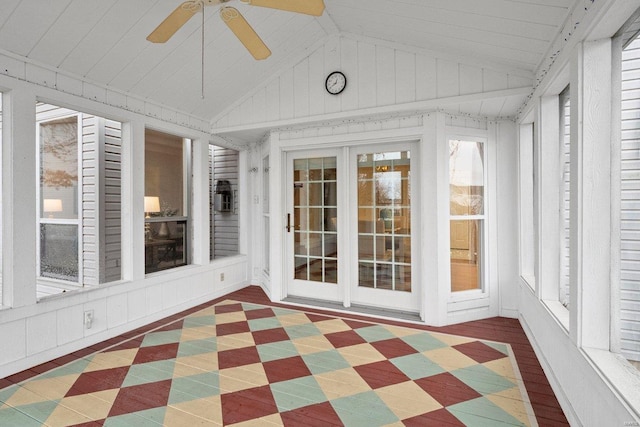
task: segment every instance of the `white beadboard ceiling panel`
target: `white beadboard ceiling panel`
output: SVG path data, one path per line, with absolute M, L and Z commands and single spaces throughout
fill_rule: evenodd
M 380 46 L 374 54 L 385 56 L 396 46 L 445 54 L 449 61 L 482 65 L 484 75 L 466 74 L 466 68 L 461 68 L 461 91 L 466 91 L 465 85 L 478 86 L 481 82 L 485 91 L 503 89 L 493 84 L 491 68 L 499 75 L 508 74 L 510 79 L 530 80 L 545 57 L 555 37 L 560 32 L 576 0 L 325 0 L 326 8 L 324 16 L 320 18 L 252 6 L 233 0 L 229 4 L 240 10 L 271 50 L 273 55 L 264 61 L 255 61 L 218 17 L 218 7 L 205 7 L 205 63 L 204 100 L 201 96 L 201 35 L 202 15 L 198 13 L 165 44 L 152 44 L 145 38 L 183 0 L 0 0 L 0 50 L 24 57 L 29 61 L 84 79 L 90 83 L 119 91 L 210 121 L 280 74 L 293 72 L 298 87 L 304 79 L 321 78 L 336 64 L 350 64 L 350 54 L 358 54 L 356 42 L 345 42 L 342 52 L 325 47 L 324 54 L 316 54 L 303 71 L 293 67 L 337 33 L 353 40 L 378 40 L 388 44 L 389 49 Z M 496 102 L 460 107 L 463 112 L 509 116 L 518 108 L 518 99 L 510 98 L 500 105 Z M 300 99 L 307 92 L 296 92 L 296 104 L 303 110 L 290 112 L 294 118 L 321 110 L 332 112 L 346 107 L 331 98 L 324 107 Z M 392 67 L 424 68 L 421 57 L 415 57 L 405 48 L 405 53 L 390 59 L 396 63 L 378 63 L 378 73 L 389 74 Z M 395 92 L 395 102 L 411 102 L 437 89 L 423 86 L 429 82 L 419 81 L 402 87 L 415 87 L 415 92 Z M 360 102 L 362 107 L 394 100 L 382 87 L 373 88 L 382 99 L 366 101 L 368 90 L 361 82 L 350 82 L 358 86 L 361 96 L 343 102 Z M 287 94 L 287 87 L 265 92 L 265 96 Z M 321 95 L 309 81 L 308 98 Z M 415 79 L 415 76 L 397 71 L 397 79 Z

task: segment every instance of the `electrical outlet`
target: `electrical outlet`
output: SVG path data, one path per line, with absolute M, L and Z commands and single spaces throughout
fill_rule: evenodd
M 86 329 L 91 329 L 94 318 L 94 311 L 92 310 L 88 310 L 84 312 L 84 325 Z
M 221 282 L 224 281 L 224 273 L 220 273 L 220 280 Z

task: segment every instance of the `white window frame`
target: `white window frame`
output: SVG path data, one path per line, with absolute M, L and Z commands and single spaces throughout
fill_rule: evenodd
M 53 114 L 44 114 L 42 119 L 36 121 L 36 143 L 37 147 L 36 154 L 36 202 L 37 210 L 36 229 L 38 238 L 36 240 L 36 254 L 37 282 L 42 283 L 73 284 L 83 286 L 83 254 L 82 230 L 83 226 L 82 203 L 82 190 L 83 186 L 82 173 L 82 112 L 75 113 Z M 41 166 L 41 125 L 51 121 L 64 119 L 73 117 L 76 117 L 78 141 L 77 142 L 77 153 L 78 191 L 76 203 L 78 204 L 78 219 L 57 219 L 43 218 L 41 210 L 41 178 L 40 174 Z M 77 253 L 78 255 L 78 280 L 74 281 L 45 277 L 41 276 L 41 245 L 40 232 L 42 224 L 77 225 L 78 241 Z

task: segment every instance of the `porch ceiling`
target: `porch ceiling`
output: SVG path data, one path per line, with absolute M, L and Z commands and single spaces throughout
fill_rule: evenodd
M 180 0 L 1 0 L 0 5 L 0 49 L 27 58 L 34 63 L 63 71 L 95 83 L 148 99 L 209 121 L 269 77 L 290 66 L 328 36 L 336 34 L 352 34 L 447 54 L 452 57 L 492 64 L 499 68 L 532 75 L 546 56 L 550 45 L 563 26 L 575 0 L 362 0 L 325 0 L 326 10 L 321 18 L 250 6 L 235 0 L 232 5 L 240 10 L 274 54 L 265 61 L 255 61 L 220 20 L 215 7 L 205 7 L 205 98 L 201 99 L 201 15 L 195 16 L 165 44 L 152 44 L 144 38 L 179 4 Z

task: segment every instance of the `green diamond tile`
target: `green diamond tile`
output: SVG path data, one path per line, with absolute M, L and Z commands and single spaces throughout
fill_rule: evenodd
M 496 393 L 513 387 L 517 385 L 482 365 L 475 365 L 464 368 L 453 371 L 450 373 L 478 392 L 484 395 Z
M 309 369 L 313 374 L 320 374 L 326 372 L 347 368 L 351 366 L 337 350 L 331 350 L 327 351 L 302 355 L 303 360 Z
M 379 325 L 373 326 L 355 329 L 355 332 L 368 342 L 374 342 L 395 338 L 397 337 L 387 329 Z
M 39 421 L 43 423 L 43 424 L 59 404 L 58 400 L 54 401 L 44 401 L 26 405 L 18 406 L 14 408 L 31 418 Z M 4 425 L 3 417 L 0 413 L 0 425 Z
M 276 383 L 270 385 L 274 397 L 279 411 L 283 412 L 327 401 L 327 399 L 316 380 L 312 376 L 308 376 Z
M 322 335 L 319 329 L 312 323 L 303 324 L 287 326 L 284 328 L 287 333 L 292 340 L 299 338 Z
M 488 346 L 494 348 L 494 349 L 499 351 L 506 355 L 509 355 L 508 346 L 505 344 L 494 342 L 480 341 L 482 342 Z
M 376 394 L 372 391 L 362 393 L 329 401 L 344 424 L 351 427 L 377 427 L 398 422 L 398 418 Z
M 448 345 L 439 340 L 430 334 L 425 332 L 425 333 L 410 335 L 405 337 L 401 337 L 402 340 L 420 352 L 428 351 L 437 349 L 445 347 L 448 347 Z
M 447 410 L 455 416 L 466 425 L 477 427 L 524 426 L 524 424 L 487 399 L 483 397 L 453 405 L 447 407 Z
M 4 409 L 0 409 L 0 421 L 2 425 L 10 426 L 31 427 L 39 427 L 43 425 L 43 423 L 25 414 L 14 408 L 10 407 Z
M 263 318 L 248 320 L 249 327 L 251 331 L 258 331 L 278 328 L 283 327 L 279 321 L 276 317 L 269 317 L 267 318 Z
M 179 342 L 182 334 L 182 329 L 176 329 L 176 330 L 152 332 L 146 335 L 141 343 L 141 347 L 145 347 L 161 345 Z
M 300 313 L 300 311 L 276 307 L 270 307 L 277 316 L 296 314 Z M 264 306 L 262 308 L 266 307 L 268 306 Z
M 263 309 L 268 306 L 254 304 L 252 303 L 241 303 L 242 306 L 245 311 L 260 309 Z
M 220 394 L 219 381 L 219 371 L 214 371 L 187 377 L 175 378 L 172 382 L 169 398 L 169 404 L 175 404 L 188 401 L 215 396 Z
M 131 365 L 123 383 L 121 387 L 127 387 L 170 379 L 174 376 L 173 375 L 175 364 L 175 359 L 168 360 L 156 361 L 147 363 Z
M 190 356 L 207 353 L 212 353 L 217 351 L 217 342 L 215 338 L 211 339 L 197 340 L 182 342 L 179 345 L 177 357 L 181 357 Z
M 264 344 L 256 346 L 259 355 L 262 362 L 268 362 L 273 360 L 277 360 L 287 358 L 298 355 L 298 351 L 291 341 L 280 341 L 276 342 Z
M 201 316 L 189 317 L 185 318 L 183 322 L 183 328 L 188 328 L 216 325 L 216 319 L 215 315 L 204 315 L 206 316 Z
M 423 378 L 439 374 L 445 372 L 444 369 L 424 355 L 419 353 L 399 357 L 389 360 L 393 364 L 412 380 Z
M 16 392 L 20 389 L 20 385 L 13 385 L 1 390 L 0 391 L 0 402 L 5 402 Z
M 129 427 L 133 426 L 138 427 L 157 427 L 163 425 L 166 412 L 166 407 L 160 407 L 147 410 L 107 418 L 103 425 L 105 427 Z

